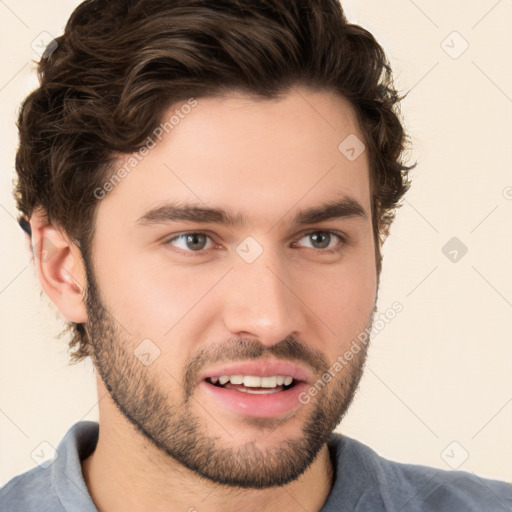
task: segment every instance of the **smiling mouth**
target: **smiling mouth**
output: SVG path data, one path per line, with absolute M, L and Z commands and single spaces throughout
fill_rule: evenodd
M 204 380 L 210 384 L 221 388 L 228 389 L 250 394 L 272 394 L 285 391 L 294 387 L 298 382 L 293 377 L 289 376 L 280 375 L 263 377 L 247 375 L 225 375 L 218 377 L 209 377 Z

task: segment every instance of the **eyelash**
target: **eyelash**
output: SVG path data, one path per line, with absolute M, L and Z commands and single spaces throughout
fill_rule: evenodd
M 322 254 L 324 255 L 337 253 L 341 251 L 347 243 L 347 237 L 338 232 L 329 230 L 320 230 L 312 230 L 301 234 L 299 240 L 310 235 L 317 234 L 328 234 L 337 238 L 340 243 L 334 247 L 329 249 L 321 249 L 309 248 L 315 255 Z M 165 242 L 165 245 L 171 245 L 171 242 L 190 235 L 203 235 L 213 241 L 212 237 L 206 233 L 193 231 L 191 232 L 185 232 L 175 236 Z M 199 251 L 185 251 L 181 249 L 177 249 L 179 254 L 189 257 L 199 257 L 204 256 L 209 249 L 203 249 Z

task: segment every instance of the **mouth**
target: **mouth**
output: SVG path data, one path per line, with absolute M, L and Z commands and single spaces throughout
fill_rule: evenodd
M 299 382 L 291 376 L 278 375 L 262 377 L 251 375 L 223 375 L 219 377 L 209 377 L 204 380 L 209 383 L 217 387 L 228 389 L 251 394 L 273 394 L 288 390 L 294 387 Z
M 291 414 L 303 404 L 299 400 L 299 394 L 308 388 L 308 382 L 312 382 L 312 376 L 306 370 L 291 362 L 275 360 L 259 360 L 222 367 L 202 375 L 200 379 L 200 389 L 207 395 L 209 402 L 213 402 L 216 411 L 225 410 L 238 415 L 263 418 L 274 418 Z

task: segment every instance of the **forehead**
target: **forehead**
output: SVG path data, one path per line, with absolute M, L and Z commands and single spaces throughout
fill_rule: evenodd
M 241 215 L 249 222 L 273 222 L 286 211 L 297 207 L 310 207 L 349 196 L 359 202 L 369 214 L 369 166 L 365 150 L 356 158 L 347 158 L 345 141 L 358 143 L 357 152 L 363 147 L 363 138 L 353 110 L 347 101 L 337 94 L 295 88 L 279 100 L 261 100 L 238 94 L 182 102 L 174 105 L 163 114 L 160 130 L 152 133 L 151 149 L 142 156 L 127 155 L 119 159 L 111 173 L 124 168 L 123 178 L 119 179 L 99 207 L 100 214 L 113 214 L 133 224 L 147 211 L 167 202 L 191 202 L 229 210 L 235 215 Z

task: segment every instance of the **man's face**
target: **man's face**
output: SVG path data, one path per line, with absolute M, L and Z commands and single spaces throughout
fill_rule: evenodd
M 181 110 L 183 118 L 99 204 L 89 267 L 88 329 L 93 343 L 95 364 L 127 427 L 136 426 L 143 438 L 193 471 L 218 483 L 259 488 L 283 484 L 297 478 L 310 464 L 349 406 L 360 378 L 366 354 L 366 346 L 326 383 L 317 383 L 361 331 L 370 326 L 376 298 L 377 281 L 370 204 L 369 167 L 366 153 L 350 160 L 337 148 L 349 135 L 361 137 L 353 112 L 342 98 L 332 93 L 293 89 L 282 101 L 255 101 L 245 96 L 199 99 L 196 107 Z M 183 206 L 226 211 L 233 223 L 204 212 L 177 215 Z M 344 201 L 344 208 L 332 208 L 328 216 L 304 214 Z M 301 401 L 314 383 L 320 391 Z M 163 117 L 168 120 L 179 104 Z

